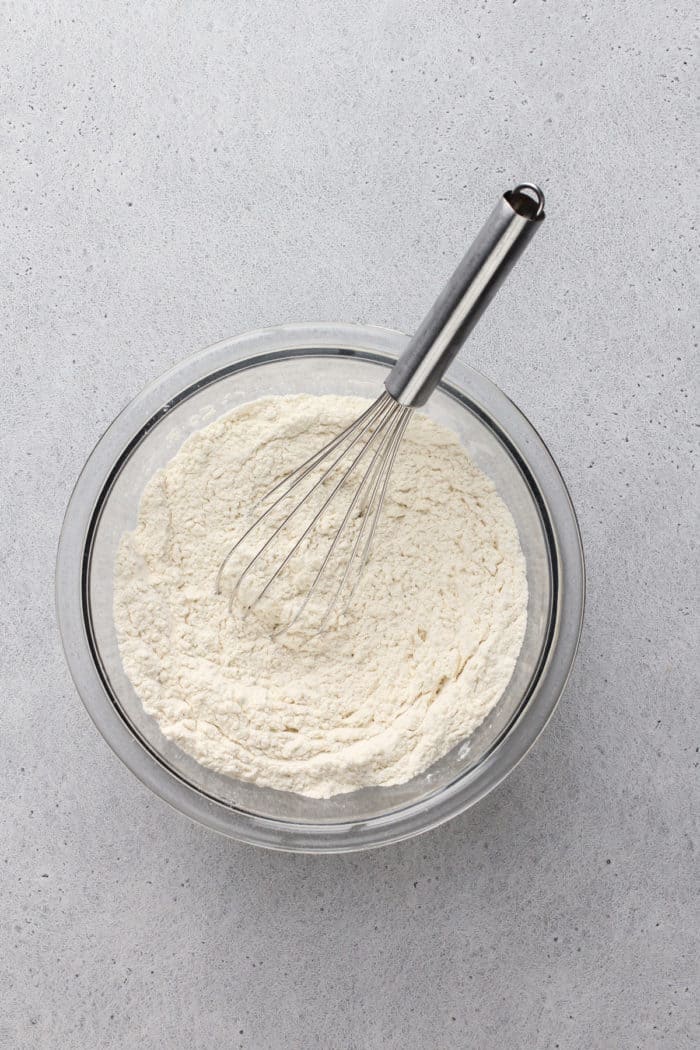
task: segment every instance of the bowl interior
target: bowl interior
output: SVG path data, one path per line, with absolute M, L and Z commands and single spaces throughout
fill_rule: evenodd
M 141 495 L 151 476 L 174 456 L 187 436 L 241 404 L 266 395 L 300 393 L 352 395 L 374 398 L 381 390 L 388 364 L 385 356 L 368 351 L 313 347 L 301 350 L 284 350 L 233 363 L 184 389 L 135 435 L 115 465 L 96 505 L 86 547 L 83 582 L 85 620 L 92 652 L 115 707 L 140 741 L 170 772 L 214 801 L 264 818 L 301 823 L 358 823 L 421 801 L 474 770 L 502 737 L 530 695 L 552 633 L 554 584 L 551 544 L 537 491 L 518 452 L 470 394 L 445 383 L 435 392 L 425 412 L 455 432 L 477 465 L 492 479 L 515 519 L 526 561 L 529 592 L 527 630 L 520 656 L 507 690 L 486 720 L 467 740 L 409 783 L 392 787 L 368 788 L 327 800 L 309 799 L 235 780 L 206 769 L 162 734 L 156 721 L 145 712 L 121 665 L 113 617 L 113 565 L 121 534 L 135 527 Z

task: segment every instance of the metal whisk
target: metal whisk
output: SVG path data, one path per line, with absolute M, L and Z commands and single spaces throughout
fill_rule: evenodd
M 245 615 L 261 602 L 302 549 L 308 549 L 313 537 L 325 541 L 329 515 L 338 501 L 346 496 L 324 551 L 316 556 L 306 592 L 288 616 L 274 626 L 273 638 L 287 632 L 311 610 L 314 598 L 320 598 L 312 621 L 315 634 L 323 630 L 342 601 L 342 609 L 348 608 L 368 561 L 399 447 L 414 409 L 425 404 L 490 301 L 544 218 L 544 194 L 535 184 L 523 183 L 504 194 L 420 327 L 386 378 L 384 392 L 354 421 L 278 483 L 262 499 L 265 508 L 229 551 L 220 566 L 216 587 L 222 592 L 226 571 L 233 558 L 252 537 L 261 537 L 264 526 L 272 529 L 236 577 L 230 593 L 231 605 L 256 567 L 265 564 L 305 509 L 309 514 L 285 554 L 275 561 L 268 577 L 251 599 L 243 602 Z M 338 564 L 333 576 L 330 567 Z

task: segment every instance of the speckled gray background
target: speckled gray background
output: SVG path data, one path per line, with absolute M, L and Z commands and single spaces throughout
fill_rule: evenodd
M 197 3 L 3 3 L 2 12 L 1 268 L 2 574 L 2 891 L 0 1045 L 7 1048 L 338 1050 L 583 1050 L 698 1046 L 696 1007 L 698 695 L 694 607 L 693 419 L 693 211 L 697 193 L 691 133 L 691 1 L 518 2 L 211 0 Z M 548 194 L 548 222 L 518 273 L 512 295 L 497 300 L 468 347 L 469 358 L 509 393 L 539 427 L 564 472 L 580 515 L 590 574 L 587 622 L 574 676 L 549 729 L 515 773 L 477 808 L 423 838 L 364 855 L 317 858 L 277 855 L 237 845 L 193 825 L 147 792 L 107 749 L 81 706 L 63 661 L 53 611 L 53 563 L 62 514 L 76 474 L 105 425 L 141 387 L 184 355 L 230 334 L 291 319 L 359 320 L 412 330 L 501 190 L 520 177 L 541 179 Z

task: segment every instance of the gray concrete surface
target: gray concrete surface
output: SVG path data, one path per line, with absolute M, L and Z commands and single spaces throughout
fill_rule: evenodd
M 697 360 L 692 328 L 695 180 L 691 132 L 692 50 L 691 1 L 467 3 L 372 0 L 90 4 L 66 2 L 2 4 L 1 323 L 2 727 L 0 1046 L 11 1048 L 152 1048 L 584 1050 L 697 1046 L 698 691 L 693 436 Z M 551 726 L 514 774 L 477 808 L 425 837 L 365 855 L 317 858 L 274 855 L 225 841 L 190 823 L 147 792 L 108 750 L 85 714 L 63 662 L 53 611 L 53 563 L 62 514 L 76 474 L 108 421 L 143 385 L 190 351 L 244 329 L 295 319 L 361 320 L 412 330 L 501 188 L 522 177 L 542 180 L 550 216 L 510 297 L 498 299 L 467 352 L 532 418 L 558 458 L 580 515 L 590 574 L 587 622 L 576 670 Z

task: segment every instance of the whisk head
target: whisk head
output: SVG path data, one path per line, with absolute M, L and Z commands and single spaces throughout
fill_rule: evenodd
M 302 580 L 305 587 L 271 631 L 276 638 L 304 620 L 316 634 L 324 630 L 337 610 L 347 610 L 367 563 L 384 504 L 394 462 L 413 409 L 400 404 L 385 391 L 361 415 L 267 492 L 258 504 L 265 508 L 227 553 L 220 566 L 216 583 L 217 593 L 222 593 L 229 568 L 236 557 L 252 550 L 230 588 L 230 607 L 239 596 L 246 615 L 263 601 L 285 574 Z M 252 587 L 252 596 L 243 596 L 257 569 L 267 570 L 262 583 Z

